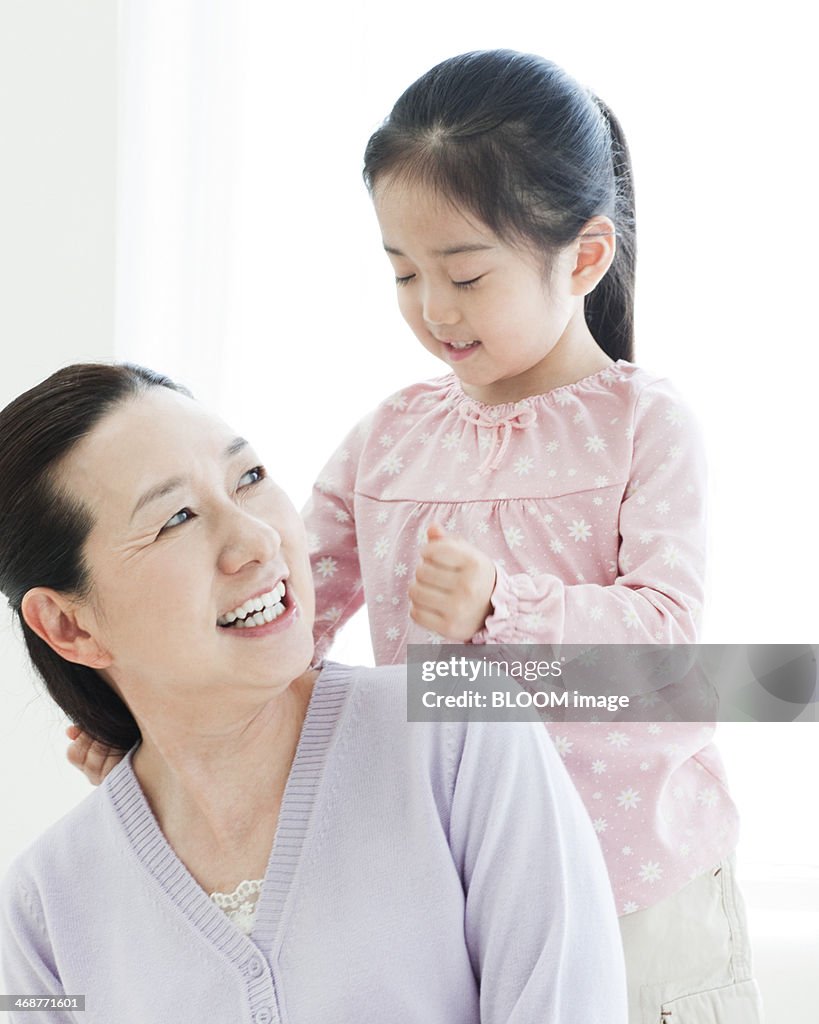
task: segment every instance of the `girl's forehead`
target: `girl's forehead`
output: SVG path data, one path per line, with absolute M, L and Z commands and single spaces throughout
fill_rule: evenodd
M 494 232 L 471 212 L 439 191 L 422 182 L 389 179 L 374 190 L 373 199 L 376 213 L 388 251 L 397 247 L 399 237 L 412 235 L 429 241 L 429 248 L 436 250 L 443 250 L 466 244 L 493 246 L 499 242 Z

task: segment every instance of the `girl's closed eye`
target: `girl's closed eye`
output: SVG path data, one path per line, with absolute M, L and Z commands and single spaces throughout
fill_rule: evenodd
M 478 275 L 478 276 L 468 280 L 462 281 L 452 281 L 453 286 L 459 289 L 465 290 L 470 288 L 477 284 L 481 280 L 484 275 Z
M 415 274 L 410 274 L 403 276 L 396 276 L 395 279 L 396 285 L 400 286 L 404 286 L 410 282 L 415 276 Z

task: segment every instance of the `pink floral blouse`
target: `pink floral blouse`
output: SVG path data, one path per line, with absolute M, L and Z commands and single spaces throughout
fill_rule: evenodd
M 410 621 L 407 594 L 427 528 L 434 522 L 471 542 L 493 557 L 499 570 L 489 618 L 473 643 L 694 643 L 703 595 L 705 544 L 705 470 L 701 440 L 690 415 L 670 383 L 621 360 L 609 368 L 574 384 L 512 404 L 487 406 L 466 396 L 454 374 L 418 384 L 390 397 L 352 431 L 321 473 L 305 512 L 317 595 L 316 644 L 324 654 L 340 626 L 366 601 L 376 662 L 384 665 L 406 661 L 406 644 L 441 640 Z M 737 820 L 718 753 L 711 741 L 714 725 L 661 723 L 567 723 L 548 727 L 589 812 L 604 851 L 620 913 L 629 913 L 652 904 L 716 863 L 736 845 Z

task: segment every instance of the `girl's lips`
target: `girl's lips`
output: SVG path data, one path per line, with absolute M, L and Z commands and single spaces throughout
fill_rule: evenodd
M 478 350 L 481 344 L 480 341 L 472 342 L 469 347 L 461 348 L 457 348 L 450 342 L 442 340 L 441 344 L 448 360 L 454 362 L 460 361 L 468 357 Z

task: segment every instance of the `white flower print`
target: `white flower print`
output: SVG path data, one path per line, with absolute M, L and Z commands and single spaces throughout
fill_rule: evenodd
M 455 459 L 458 464 L 465 464 L 468 460 L 469 456 L 467 452 L 460 449 L 456 454 Z
M 644 545 L 650 544 L 653 540 L 655 535 L 653 531 L 649 530 L 642 530 L 639 534 L 640 542 Z
M 715 806 L 717 802 L 717 790 L 713 787 L 709 787 L 698 791 L 697 796 L 697 800 L 700 805 L 704 807 L 711 808 Z
M 602 438 L 597 435 L 587 436 L 585 444 L 585 449 L 590 453 L 596 453 L 605 452 L 607 447 L 607 442 Z
M 408 567 L 406 563 L 402 562 L 399 562 L 394 565 L 393 572 L 396 577 L 402 577 L 406 576 L 408 571 Z
M 576 425 L 582 422 L 584 418 L 584 414 L 581 412 L 577 412 L 573 418 L 573 423 Z
M 582 519 L 578 520 L 573 520 L 568 532 L 570 537 L 576 541 L 581 541 L 586 542 L 591 535 L 592 529 L 590 525 L 585 523 L 585 520 Z
M 423 445 L 427 444 L 430 439 L 431 435 L 427 432 L 422 432 L 419 436 L 418 440 L 419 444 Z
M 489 528 L 488 523 L 485 519 L 476 524 L 475 530 L 479 534 L 483 535 L 487 533 Z
M 568 389 L 561 389 L 556 391 L 554 396 L 557 403 L 562 406 L 565 406 L 574 401 L 574 396 Z
M 638 505 L 643 506 L 645 505 L 647 500 L 643 494 L 639 494 L 636 499 Z
M 682 857 L 686 857 L 690 854 L 691 848 L 688 843 L 682 843 L 679 848 L 679 852 Z
M 343 509 L 337 509 L 334 514 L 334 517 L 338 523 L 345 523 L 349 521 L 351 517 L 347 511 Z
M 640 880 L 652 884 L 657 881 L 662 877 L 662 869 L 658 862 L 648 861 L 640 866 Z
M 577 469 L 572 467 L 567 470 L 567 475 L 571 477 L 574 477 L 577 473 Z
M 683 421 L 683 416 L 681 411 L 677 406 L 673 406 L 666 410 L 665 418 L 667 422 L 675 426 L 681 425 Z
M 399 392 L 387 399 L 386 404 L 390 406 L 395 411 L 403 411 L 407 406 L 407 399 L 404 394 Z
M 551 541 L 549 546 L 552 552 L 556 554 L 560 554 L 564 549 L 564 545 L 562 541 L 557 538 L 555 538 Z
M 456 514 L 453 513 L 447 520 L 445 524 L 445 529 L 449 532 L 455 532 L 457 529 L 457 523 Z
M 670 459 L 675 460 L 679 458 L 682 453 L 682 447 L 678 445 L 673 445 L 668 448 L 667 454 Z
M 630 740 L 629 736 L 622 732 L 618 731 L 612 731 L 606 736 L 606 741 L 614 747 L 618 749 L 622 749 L 630 744 Z
M 604 475 L 600 475 L 595 478 L 595 486 L 600 488 L 608 486 L 608 477 Z
M 655 504 L 655 512 L 661 515 L 666 515 L 670 510 L 670 504 L 667 500 L 663 499 Z
M 316 563 L 315 571 L 324 579 L 331 578 L 337 572 L 337 561 L 333 558 L 329 556 L 324 556 Z
M 593 504 L 596 506 L 602 506 L 603 502 L 603 499 L 599 496 L 594 496 L 592 500 L 593 500 Z
M 623 611 L 622 621 L 627 628 L 636 628 L 639 624 L 639 617 L 635 609 L 631 607 L 629 607 Z
M 376 517 L 376 523 L 382 525 L 387 522 L 388 517 L 388 513 L 386 509 L 382 509 L 377 512 Z
M 547 625 L 547 618 L 541 613 L 536 612 L 526 614 L 523 619 L 526 629 L 533 632 L 545 629 Z M 537 575 L 537 570 L 533 569 L 528 574 L 531 576 Z
M 639 795 L 639 791 L 634 790 L 631 786 L 620 792 L 617 797 L 618 805 L 625 810 L 635 809 L 642 799 Z
M 622 855 L 626 856 L 630 856 L 633 851 L 630 845 L 624 845 L 621 850 Z
M 524 476 L 529 474 L 533 469 L 535 464 L 534 460 L 531 456 L 525 455 L 515 460 L 513 467 L 514 473 L 519 476 Z
M 396 475 L 401 472 L 404 467 L 403 459 L 394 452 L 392 452 L 384 461 L 381 468 L 383 473 L 385 472 L 390 475 Z
M 387 629 L 385 633 L 386 639 L 390 641 L 394 641 L 398 639 L 400 635 L 400 631 L 398 627 L 392 626 Z
M 546 525 L 550 525 L 553 521 L 554 516 L 550 513 L 546 513 L 543 517 L 543 521 Z
M 491 446 L 492 440 L 490 436 L 485 433 L 480 433 L 478 441 L 480 451 L 485 451 Z
M 607 766 L 605 761 L 601 759 L 596 759 L 592 764 L 591 769 L 593 774 L 599 775 L 605 773 Z
M 608 823 L 606 819 L 602 817 L 594 819 L 593 824 L 594 829 L 596 833 L 600 834 L 605 832 L 608 827 Z
M 308 554 L 314 554 L 318 552 L 322 545 L 321 539 L 315 532 L 308 532 L 306 536 L 307 548 Z
M 460 434 L 456 431 L 449 431 L 442 439 L 441 446 L 446 450 L 451 450 L 457 447 L 460 441 Z
M 674 568 L 679 564 L 682 559 L 682 554 L 679 548 L 672 543 L 669 543 L 662 553 L 662 559 L 664 564 L 670 568 Z
M 435 484 L 434 491 L 437 494 L 442 494 L 446 489 L 446 483 L 443 481 L 439 481 Z
M 391 447 L 394 443 L 393 437 L 389 434 L 384 434 L 379 438 L 379 442 L 383 447 L 387 448 Z
M 623 904 L 622 913 L 624 914 L 628 914 L 636 912 L 639 908 L 639 904 L 633 901 L 628 901 Z
M 620 562 L 620 566 L 623 572 L 628 572 L 631 568 L 631 557 L 629 553 L 621 551 L 619 558 Z
M 648 762 L 644 761 L 642 762 L 641 762 L 639 766 L 640 770 L 644 772 L 649 770 L 650 766 Z
M 655 723 L 650 723 L 647 730 L 649 734 L 654 735 L 660 734 L 662 732 L 662 728 L 659 724 Z
M 555 736 L 553 739 L 554 746 L 559 754 L 564 757 L 570 753 L 574 744 L 565 736 Z
M 389 539 L 386 537 L 382 537 L 377 539 L 373 548 L 373 552 L 376 558 L 383 559 L 389 551 Z
M 341 609 L 337 606 L 333 606 L 325 610 L 321 617 L 324 620 L 332 622 L 339 618 L 341 614 Z
M 522 545 L 524 537 L 522 530 L 511 525 L 504 530 L 504 534 L 507 544 L 510 549 L 513 549 Z
M 593 621 L 598 622 L 603 618 L 603 609 L 599 606 L 594 606 L 589 611 L 589 616 Z
M 545 452 L 548 454 L 553 454 L 560 448 L 559 443 L 555 440 L 551 440 L 545 444 Z

